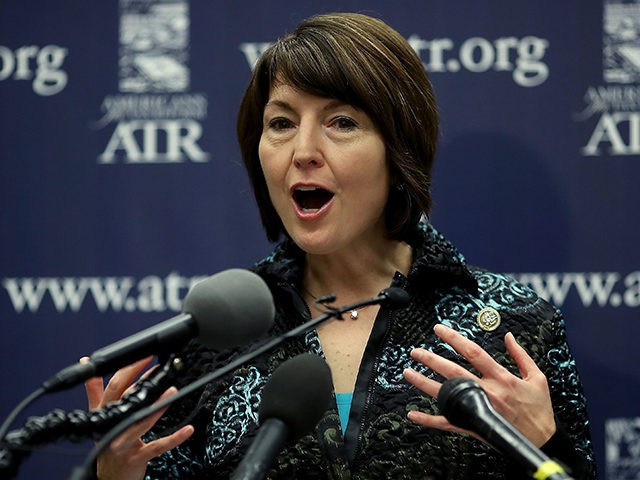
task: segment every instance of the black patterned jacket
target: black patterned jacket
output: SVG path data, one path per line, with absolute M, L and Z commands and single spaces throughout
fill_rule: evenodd
M 559 431 L 543 448 L 547 454 L 571 467 L 575 479 L 596 479 L 595 466 L 584 395 L 574 360 L 567 344 L 563 320 L 559 311 L 541 299 L 531 290 L 505 276 L 470 267 L 456 249 L 428 224 L 422 224 L 407 241 L 413 246 L 414 260 L 409 275 L 396 274 L 391 284 L 407 290 L 411 297 L 410 305 L 398 310 L 380 309 L 363 357 L 356 385 L 346 435 L 342 434 L 335 400 L 311 434 L 281 451 L 268 475 L 267 479 L 333 479 L 337 480 L 414 479 L 514 480 L 531 478 L 510 460 L 473 438 L 421 427 L 406 419 L 409 409 L 438 413 L 436 402 L 406 382 L 402 377 L 403 368 L 411 367 L 435 379 L 439 376 L 410 359 L 409 352 L 416 347 L 423 347 L 470 368 L 468 364 L 433 333 L 433 326 L 439 322 L 449 326 L 476 342 L 493 356 L 495 360 L 517 374 L 517 368 L 505 349 L 504 336 L 510 330 L 548 378 Z M 150 462 L 146 479 L 229 478 L 251 444 L 256 432 L 261 391 L 269 376 L 281 362 L 303 352 L 323 353 L 317 335 L 314 330 L 293 339 L 204 389 L 202 393 L 175 406 L 164 416 L 148 438 L 154 438 L 195 411 L 195 418 L 189 420 L 197 429 L 190 441 Z M 283 242 L 269 257 L 257 264 L 254 270 L 265 279 L 273 292 L 277 310 L 274 333 L 287 331 L 309 319 L 309 310 L 297 291 L 303 267 L 303 254 L 290 242 Z M 215 353 L 193 344 L 182 355 L 190 368 L 190 374 L 179 380 L 184 384 L 213 369 L 221 367 L 253 346 L 232 352 Z M 476 316 L 485 306 L 497 309 L 501 319 L 498 329 L 488 332 L 480 328 Z

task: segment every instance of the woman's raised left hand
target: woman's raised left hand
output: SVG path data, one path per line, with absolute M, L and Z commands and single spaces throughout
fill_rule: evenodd
M 508 352 L 518 366 L 520 377 L 514 375 L 498 363 L 483 349 L 451 328 L 439 324 L 434 327 L 435 334 L 467 360 L 479 372 L 480 378 L 454 362 L 421 348 L 414 349 L 411 353 L 412 358 L 446 378 L 463 377 L 477 381 L 487 394 L 495 410 L 539 448 L 546 443 L 556 431 L 556 427 L 549 389 L 546 377 L 527 353 L 516 341 L 512 333 L 505 334 L 505 344 Z M 476 434 L 452 425 L 444 416 L 412 411 L 408 415 L 409 419 L 421 425 L 442 430 L 469 434 L 479 438 Z M 437 398 L 441 386 L 439 382 L 428 378 L 413 369 L 408 368 L 403 372 L 406 380 L 428 395 Z

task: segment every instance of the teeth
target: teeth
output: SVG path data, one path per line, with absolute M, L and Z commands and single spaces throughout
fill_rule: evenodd
M 299 186 L 301 187 L 296 187 L 296 190 L 299 191 L 314 191 L 318 189 L 317 187 L 311 186 Z

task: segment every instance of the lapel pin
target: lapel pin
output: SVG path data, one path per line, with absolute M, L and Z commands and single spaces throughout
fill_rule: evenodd
M 482 330 L 489 332 L 495 330 L 500 324 L 501 319 L 499 312 L 495 309 L 491 307 L 487 307 L 480 310 L 477 315 L 477 321 Z

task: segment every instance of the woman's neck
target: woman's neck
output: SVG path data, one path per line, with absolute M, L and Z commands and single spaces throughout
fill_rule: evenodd
M 406 275 L 410 267 L 412 259 L 412 249 L 408 244 L 394 240 L 386 240 L 375 248 L 370 245 L 360 246 L 349 251 L 326 255 L 315 255 L 307 254 L 303 282 L 303 287 L 311 297 L 317 297 L 331 293 L 336 295 L 338 304 L 344 304 L 364 299 L 375 295 L 381 290 L 388 287 L 394 274 L 398 271 Z

